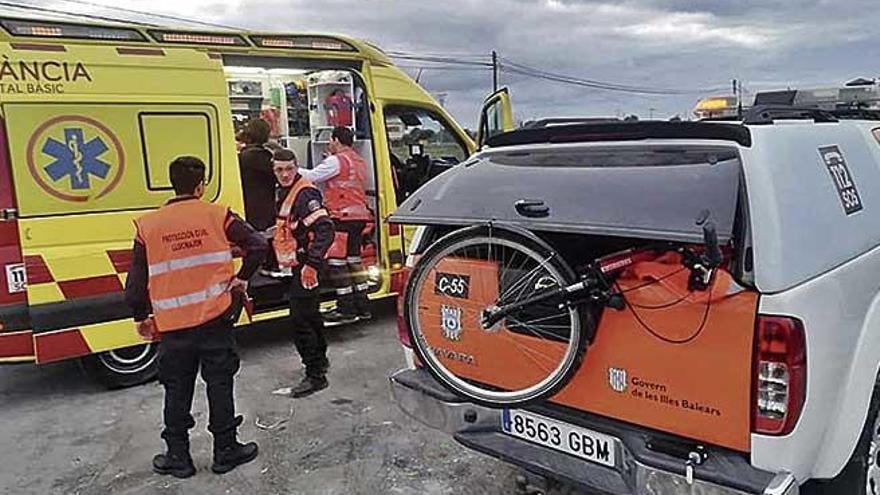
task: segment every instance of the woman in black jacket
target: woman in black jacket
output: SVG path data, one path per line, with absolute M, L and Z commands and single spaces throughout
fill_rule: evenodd
M 245 145 L 239 153 L 239 160 L 246 219 L 254 228 L 260 231 L 266 230 L 275 223 L 275 178 L 273 170 L 273 153 L 266 145 L 268 141 L 270 129 L 268 123 L 261 119 L 253 119 L 248 121 L 241 133 L 241 138 Z

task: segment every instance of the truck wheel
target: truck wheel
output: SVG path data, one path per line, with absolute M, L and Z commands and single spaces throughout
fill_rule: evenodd
M 90 376 L 103 385 L 110 389 L 128 387 L 144 383 L 152 380 L 158 375 L 158 345 L 154 343 L 150 343 L 130 347 L 111 350 L 84 357 L 81 361 L 83 367 Z
M 842 494 L 865 495 L 880 495 L 880 417 L 877 412 L 880 408 L 880 379 L 875 385 L 865 425 L 856 447 L 852 455 L 842 471 L 833 479 L 812 481 L 803 486 L 800 493 L 807 495 L 825 495 Z

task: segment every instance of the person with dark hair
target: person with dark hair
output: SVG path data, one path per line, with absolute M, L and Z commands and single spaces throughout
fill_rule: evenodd
M 322 185 L 326 205 L 336 226 L 336 235 L 327 257 L 329 275 L 334 284 L 337 297 L 337 309 L 324 317 L 326 322 L 336 324 L 371 318 L 368 305 L 367 292 L 369 288 L 367 275 L 362 263 L 361 252 L 363 233 L 367 223 L 373 219 L 366 197 L 368 178 L 367 164 L 353 148 L 354 136 L 352 130 L 346 127 L 334 127 L 327 150 L 332 153 L 312 170 L 300 168 L 298 173 L 313 183 Z
M 206 383 L 209 408 L 209 430 L 214 436 L 213 472 L 226 473 L 239 465 L 253 460 L 258 454 L 257 443 L 240 444 L 237 440 L 237 429 L 244 418 L 236 416 L 233 393 L 234 376 L 240 367 L 232 328 L 244 301 L 249 279 L 258 268 L 267 251 L 267 243 L 252 227 L 224 206 L 201 201 L 205 191 L 205 165 L 198 157 L 184 156 L 171 161 L 169 175 L 176 196 L 160 208 L 137 219 L 132 264 L 126 281 L 125 300 L 132 311 L 138 333 L 149 341 L 159 340 L 159 379 L 165 390 L 162 437 L 167 445 L 167 451 L 153 458 L 153 471 L 185 479 L 196 472 L 189 451 L 189 430 L 196 424 L 190 412 L 198 370 Z M 235 273 L 230 245 L 235 245 L 245 253 L 241 268 Z
M 334 238 L 334 225 L 324 205 L 320 191 L 305 178 L 298 174 L 295 154 L 291 150 L 281 149 L 275 151 L 274 171 L 280 187 L 278 193 L 277 217 L 273 242 L 273 248 L 280 267 L 291 270 L 292 279 L 289 293 L 291 317 L 294 329 L 294 343 L 305 367 L 305 378 L 290 391 L 293 397 L 303 397 L 328 387 L 326 375 L 329 366 L 326 341 L 323 334 L 323 321 L 319 311 L 318 274 L 323 266 L 325 256 Z
M 267 146 L 270 134 L 270 125 L 262 119 L 256 118 L 247 122 L 244 128 L 240 133 L 240 139 L 245 143 L 239 154 L 239 161 L 246 220 L 258 230 L 262 231 L 269 228 L 274 222 L 274 201 L 275 179 L 272 169 L 272 152 Z

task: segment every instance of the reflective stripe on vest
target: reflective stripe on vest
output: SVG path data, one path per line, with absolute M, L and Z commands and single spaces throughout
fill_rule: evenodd
M 339 220 L 366 221 L 371 219 L 371 214 L 367 206 L 366 195 L 366 162 L 351 148 L 335 154 L 339 162 L 339 173 L 325 183 L 324 189 L 325 205 L 330 211 L 333 218 Z
M 273 247 L 279 267 L 286 268 L 298 266 L 297 253 L 298 248 L 296 238 L 293 232 L 299 226 L 299 220 L 291 222 L 291 217 L 298 195 L 306 188 L 316 188 L 313 184 L 304 177 L 300 177 L 289 191 L 280 209 L 277 217 L 273 241 Z M 309 219 L 312 224 L 317 219 Z M 322 209 L 315 212 L 324 211 Z
M 149 278 L 148 287 L 155 320 L 159 331 L 164 332 L 193 328 L 218 318 L 230 307 L 231 297 L 226 288 L 235 274 L 232 253 L 225 232 L 228 208 L 194 199 L 171 203 L 136 220 L 138 235 L 145 245 Z
M 171 271 L 180 270 L 208 264 L 220 263 L 228 261 L 232 261 L 233 257 L 231 251 L 227 250 L 213 253 L 203 254 L 175 260 L 170 260 L 150 265 L 148 266 L 149 275 L 154 276 Z
M 211 286 L 207 289 L 194 292 L 166 299 L 151 301 L 154 309 L 167 310 L 175 309 L 203 302 L 211 298 L 216 297 L 224 293 L 228 287 L 228 283 L 222 283 Z

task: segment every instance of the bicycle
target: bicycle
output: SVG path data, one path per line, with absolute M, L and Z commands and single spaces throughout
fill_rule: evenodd
M 566 385 L 584 360 L 604 309 L 622 310 L 627 307 L 626 294 L 615 284 L 615 277 L 632 264 L 654 260 L 671 251 L 680 254 L 684 269 L 690 270 L 688 287 L 692 291 L 708 289 L 716 268 L 722 264 L 724 256 L 713 225 L 703 214 L 704 246 L 660 242 L 606 255 L 574 268 L 551 246 L 532 232 L 510 225 L 487 224 L 467 227 L 445 235 L 426 250 L 412 271 L 404 296 L 404 314 L 416 356 L 431 375 L 452 391 L 476 403 L 492 407 L 520 406 L 550 397 Z

